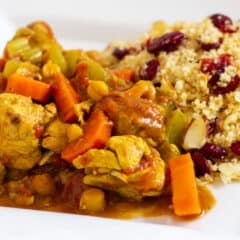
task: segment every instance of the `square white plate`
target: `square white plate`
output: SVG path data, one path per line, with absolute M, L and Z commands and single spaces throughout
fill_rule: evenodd
M 7 40 L 14 32 L 15 27 L 24 25 L 32 21 L 40 19 L 48 22 L 52 25 L 57 37 L 65 48 L 72 48 L 76 47 L 86 49 L 96 48 L 101 49 L 109 42 L 120 39 L 129 40 L 136 38 L 141 34 L 145 32 L 153 21 L 160 19 L 172 22 L 176 20 L 200 20 L 210 14 L 218 12 L 224 13 L 230 16 L 235 20 L 239 18 L 238 14 L 240 7 L 240 2 L 236 0 L 203 0 L 199 1 L 185 0 L 149 0 L 145 1 L 129 0 L 112 1 L 108 0 L 95 1 L 91 0 L 84 1 L 70 0 L 62 2 L 56 0 L 52 1 L 48 0 L 35 1 L 25 0 L 18 1 L 10 0 L 1 3 L 1 10 L 4 15 L 8 15 L 12 25 L 7 25 L 0 14 L 0 47 L 2 48 Z M 92 239 L 131 239 L 135 238 L 142 239 L 211 239 L 215 238 L 240 239 L 240 211 L 239 207 L 240 197 L 240 184 L 231 184 L 212 188 L 217 200 L 217 206 L 204 216 L 192 221 L 177 221 L 167 217 L 139 219 L 131 221 L 120 221 L 67 214 L 60 214 L 44 212 L 4 208 L 0 208 L 0 214 L 1 238 L 6 239 L 28 240 L 33 239 L 63 239 L 67 238 Z M 170 227 L 166 225 L 173 225 L 179 227 Z M 153 224 L 142 224 L 144 223 L 155 223 Z

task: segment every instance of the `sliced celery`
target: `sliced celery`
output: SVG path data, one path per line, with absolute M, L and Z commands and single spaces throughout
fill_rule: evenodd
M 34 64 L 37 64 L 41 62 L 42 60 L 43 55 L 41 50 L 38 48 L 32 48 L 27 50 L 22 53 L 22 59 L 25 61 L 29 61 Z
M 100 64 L 89 58 L 86 54 L 82 54 L 80 62 L 87 64 L 88 68 L 88 71 L 89 79 L 96 80 L 108 81 L 110 79 L 110 75 Z
M 51 60 L 54 63 L 58 65 L 63 73 L 66 73 L 67 67 L 67 63 L 62 51 L 61 47 L 56 43 L 51 43 L 49 49 L 49 59 L 47 60 Z
M 29 49 L 30 49 L 29 41 L 27 37 L 21 37 L 12 40 L 8 42 L 6 48 L 8 55 L 9 58 L 11 58 L 15 57 L 19 55 L 23 52 Z
M 3 77 L 6 78 L 13 73 L 15 73 L 18 67 L 20 67 L 21 63 L 20 61 L 16 60 L 8 60 L 5 65 L 3 72 Z
M 66 74 L 68 77 L 72 77 L 74 75 L 76 68 L 78 62 L 79 62 L 81 54 L 81 51 L 79 50 L 68 50 L 64 52 L 64 54 L 67 64 L 67 70 Z
M 16 72 L 21 73 L 19 72 L 26 74 L 26 73 L 34 75 L 39 73 L 39 67 L 35 65 L 30 62 L 22 62 L 14 59 L 12 60 L 8 60 L 6 64 L 5 65 L 3 72 L 3 77 L 6 78 L 7 78 L 12 74 Z
M 187 122 L 187 117 L 181 110 L 177 109 L 173 111 L 169 116 L 166 123 L 167 134 L 168 142 L 174 144 L 175 144 L 178 146 L 180 146 L 184 132 Z

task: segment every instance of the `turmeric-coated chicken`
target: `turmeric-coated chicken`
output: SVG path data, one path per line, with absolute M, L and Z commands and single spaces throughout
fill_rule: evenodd
M 48 120 L 48 113 L 42 105 L 36 104 L 32 102 L 31 98 L 15 94 L 7 93 L 2 93 L 0 96 L 0 161 L 9 168 L 20 169 L 26 170 L 31 168 L 41 159 L 41 155 L 39 139 L 39 130 Z
M 88 185 L 95 186 L 108 190 L 114 191 L 125 197 L 138 200 L 146 196 L 155 196 L 161 194 L 165 180 L 165 164 L 156 150 L 148 145 L 142 138 L 132 135 L 124 135 L 122 136 L 114 136 L 110 138 L 105 149 L 92 149 L 82 155 L 78 156 L 73 162 L 74 166 L 79 169 L 85 169 L 86 176 L 83 179 L 84 183 Z
M 121 93 L 115 93 L 108 96 L 102 98 L 97 105 L 97 107 L 103 110 L 114 124 L 114 129 L 116 134 L 119 135 L 130 134 L 140 136 L 146 138 L 151 138 L 160 143 L 165 137 L 165 123 L 164 125 L 165 118 L 165 114 L 163 110 L 156 104 L 152 101 L 147 99 L 139 98 Z

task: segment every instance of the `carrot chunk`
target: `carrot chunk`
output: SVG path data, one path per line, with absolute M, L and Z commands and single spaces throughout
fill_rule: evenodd
M 201 213 L 201 209 L 199 200 L 197 187 L 195 177 L 193 162 L 189 153 L 187 154 L 181 155 L 170 159 L 169 162 L 170 173 L 171 177 L 172 193 L 173 197 L 172 198 L 174 211 L 177 216 L 182 216 L 197 215 Z
M 41 103 L 46 103 L 49 99 L 51 92 L 51 88 L 50 84 L 35 80 L 33 78 L 24 76 L 16 73 L 9 75 L 7 82 L 7 85 L 5 91 L 7 92 L 14 93 L 30 97 L 35 100 Z
M 133 70 L 129 68 L 124 68 L 126 69 L 116 69 L 112 70 L 112 73 L 116 75 L 116 76 L 125 80 L 128 82 L 136 80 L 135 79 L 135 74 Z
M 79 63 L 76 68 L 75 77 L 74 81 L 75 85 L 77 85 L 78 88 L 81 88 L 86 89 L 89 83 L 88 69 L 88 65 L 85 63 Z
M 111 135 L 111 128 L 112 128 L 111 124 L 108 119 L 102 111 L 98 109 L 95 109 L 91 114 L 89 118 L 84 127 L 84 135 L 72 142 L 64 148 L 61 155 L 63 159 L 71 163 L 73 159 L 77 157 L 79 155 L 84 153 L 90 149 L 93 148 L 103 148 L 110 137 Z
M 70 82 L 63 74 L 60 73 L 55 75 L 54 76 L 52 80 L 52 90 L 54 99 L 61 117 L 64 122 L 71 123 L 77 120 L 77 117 L 74 111 L 74 105 L 80 102 L 80 97 L 73 87 Z

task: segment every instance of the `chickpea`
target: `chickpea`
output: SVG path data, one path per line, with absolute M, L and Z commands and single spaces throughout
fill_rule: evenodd
M 40 195 L 47 196 L 45 195 L 50 195 L 54 194 L 55 190 L 55 184 L 50 174 L 45 173 L 43 174 L 34 175 L 31 179 L 31 182 L 33 190 Z
M 100 100 L 103 96 L 105 96 L 109 94 L 109 90 L 108 86 L 104 81 L 90 80 L 89 83 L 87 90 L 88 96 L 94 100 L 96 101 Z
M 43 67 L 42 72 L 44 77 L 47 78 L 48 78 L 56 74 L 56 73 L 60 73 L 61 72 L 60 68 L 56 63 L 55 65 L 52 61 L 48 61 Z
M 82 128 L 77 124 L 71 124 L 71 125 L 67 127 L 67 133 L 68 141 L 71 142 L 80 137 L 81 135 L 82 137 L 83 132 Z
M 82 193 L 79 204 L 79 208 L 83 210 L 86 210 L 92 212 L 103 211 L 105 207 L 106 203 L 105 199 L 105 195 L 103 191 L 99 189 L 95 188 L 89 188 Z

